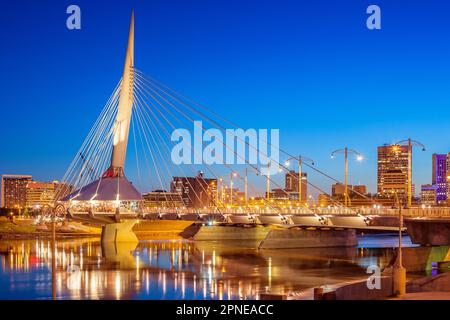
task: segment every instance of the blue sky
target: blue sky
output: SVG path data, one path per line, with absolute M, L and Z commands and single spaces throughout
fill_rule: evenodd
M 443 0 L 351 1 L 241 1 L 233 0 L 71 1 L 31 1 L 17 0 L 2 4 L 0 12 L 0 33 L 3 44 L 0 53 L 0 85 L 2 96 L 0 115 L 2 131 L 0 142 L 0 173 L 26 173 L 43 180 L 60 179 L 121 75 L 130 11 L 133 6 L 136 12 L 135 66 L 180 92 L 201 102 L 245 128 L 279 128 L 282 148 L 294 154 L 302 154 L 314 159 L 318 167 L 342 180 L 343 158 L 330 160 L 330 152 L 346 145 L 364 154 L 365 160 L 360 163 L 350 161 L 350 182 L 367 184 L 371 192 L 376 190 L 376 146 L 413 137 L 428 146 L 426 153 L 416 149 L 414 155 L 414 184 L 431 183 L 431 154 L 450 152 L 450 37 L 448 21 L 449 3 Z M 82 12 L 82 30 L 70 31 L 66 28 L 66 7 L 71 4 L 79 5 Z M 382 29 L 373 31 L 366 29 L 366 7 L 371 4 L 380 5 L 382 14 Z M 312 181 L 329 190 L 330 181 L 311 174 Z

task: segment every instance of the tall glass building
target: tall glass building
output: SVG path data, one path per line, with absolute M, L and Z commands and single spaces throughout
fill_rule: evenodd
M 438 203 L 443 202 L 447 200 L 447 154 L 432 154 L 432 183 L 436 188 L 436 199 Z

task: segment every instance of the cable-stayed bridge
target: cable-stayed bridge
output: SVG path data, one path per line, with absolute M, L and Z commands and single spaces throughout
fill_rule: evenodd
M 355 228 L 362 230 L 379 230 L 382 226 L 373 226 L 371 215 L 396 215 L 396 211 L 380 211 L 372 199 L 375 209 L 369 208 L 362 212 L 346 206 L 330 197 L 331 206 L 324 208 L 311 208 L 301 194 L 302 175 L 298 174 L 296 179 L 299 186 L 298 197 L 280 205 L 270 197 L 271 191 L 270 186 L 287 193 L 268 170 L 265 175 L 263 166 L 250 160 L 232 145 L 220 135 L 213 135 L 212 132 L 224 132 L 229 128 L 243 130 L 240 126 L 145 74 L 136 68 L 134 62 L 134 14 L 132 12 L 123 72 L 121 78 L 65 174 L 58 190 L 55 203 L 55 213 L 66 214 L 71 218 L 102 225 L 117 224 L 122 221 L 139 218 L 185 220 L 211 222 L 215 221 L 239 224 L 271 224 L 316 227 L 329 226 Z M 171 184 L 172 177 L 194 177 L 198 172 L 202 172 L 201 182 L 197 188 L 192 187 L 193 180 L 183 179 L 191 191 L 186 196 L 189 204 L 207 198 L 209 205 L 202 207 L 190 207 L 183 203 L 165 208 L 146 208 L 143 204 L 142 194 L 138 189 L 150 185 L 159 190 L 166 190 Z M 180 156 L 194 159 L 191 165 L 176 164 L 172 161 L 173 147 L 173 131 L 192 127 L 201 134 L 194 136 L 192 154 Z M 232 155 L 239 165 L 228 164 L 225 160 L 222 164 L 205 164 L 196 160 L 203 157 L 203 148 L 196 150 L 195 145 L 204 145 L 200 137 L 205 137 L 220 149 Z M 245 138 L 237 136 L 237 143 L 269 161 L 268 167 L 273 164 L 280 172 L 289 173 L 290 169 L 286 164 L 268 156 L 272 141 L 265 137 L 266 148 L 261 148 Z M 256 194 L 261 191 L 257 183 L 249 182 L 248 171 L 265 178 L 266 195 L 252 203 L 248 203 L 249 193 Z M 233 204 L 233 178 L 245 183 L 245 201 L 238 204 Z M 303 164 L 308 170 L 336 182 L 340 181 L 305 160 Z M 229 199 L 224 198 L 223 185 L 221 193 L 219 183 L 228 175 L 230 176 Z M 127 170 L 133 171 L 135 176 L 134 184 L 127 178 L 125 167 L 127 157 L 134 161 L 128 160 Z M 280 155 L 290 159 L 302 159 L 279 148 Z M 307 185 L 323 194 L 328 194 L 310 180 Z M 395 223 L 384 228 L 389 231 L 395 230 Z M 130 229 L 133 223 L 126 223 L 126 228 Z M 203 174 L 211 179 L 203 178 Z

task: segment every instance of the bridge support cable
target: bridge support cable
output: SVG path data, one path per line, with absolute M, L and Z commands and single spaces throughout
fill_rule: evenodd
M 157 149 L 160 157 L 159 160 L 163 163 L 168 177 L 174 176 L 169 167 L 166 160 L 170 158 L 170 150 L 167 145 L 165 140 L 162 139 L 158 129 L 154 124 L 150 116 L 148 115 L 147 110 L 150 111 L 152 110 L 143 106 L 147 102 L 139 100 L 141 99 L 137 96 L 135 96 L 136 106 L 136 112 L 140 113 L 142 118 L 145 118 L 144 123 L 149 124 L 151 128 L 147 125 L 148 132 L 150 135 L 153 142 L 155 146 L 159 146 Z M 161 150 L 161 145 L 166 147 L 169 151 L 164 157 Z M 174 166 L 181 171 L 181 177 L 186 177 L 187 176 L 180 166 Z M 194 192 L 195 197 L 199 198 L 195 190 L 190 183 L 188 179 L 187 181 L 191 188 Z M 159 141 L 156 141 L 155 137 L 152 132 L 154 132 L 156 136 L 160 137 Z M 189 199 L 192 203 L 195 199 L 192 199 L 190 194 L 188 194 Z M 166 200 L 167 202 L 167 197 L 165 194 Z
M 154 132 L 159 134 L 160 138 L 160 143 L 165 146 L 168 151 L 167 157 L 161 159 L 165 165 L 170 156 L 170 149 L 167 144 L 167 141 L 170 141 L 170 133 L 167 132 L 167 128 L 161 124 L 158 118 L 154 113 L 152 109 L 160 111 L 152 101 L 150 100 L 147 101 L 143 99 L 142 103 L 139 97 L 137 99 L 140 103 L 137 105 L 146 105 L 143 112 L 147 117 L 149 121 L 153 126 Z M 164 140 L 159 133 L 159 131 L 154 124 L 152 118 L 149 113 L 151 113 L 153 117 L 157 120 L 164 130 L 164 131 L 168 133 L 168 140 Z M 191 188 L 194 192 L 194 195 L 199 201 L 200 199 L 199 195 L 195 192 L 195 188 L 193 188 L 188 179 L 187 181 Z M 171 122 L 165 117 L 163 113 L 164 118 L 173 129 L 176 129 Z M 182 171 L 182 176 L 187 176 L 180 167 L 182 166 L 175 165 L 175 167 Z M 207 193 L 208 191 L 201 183 L 200 186 L 203 192 Z M 207 165 L 206 169 L 214 174 Z M 149 132 L 152 136 L 152 131 L 149 127 Z M 139 92 L 138 88 L 135 92 Z M 149 102 L 150 106 L 146 103 Z M 159 101 L 155 101 L 159 103 Z M 155 143 L 156 145 L 156 140 Z
M 74 158 L 71 164 L 67 170 L 61 181 L 71 187 L 75 188 L 73 180 L 81 174 L 80 172 L 79 163 L 81 159 L 80 155 L 87 152 L 86 151 L 88 148 L 90 143 L 95 139 L 95 135 L 98 134 L 99 123 L 103 122 L 110 112 L 112 104 L 109 102 L 103 110 L 84 142 L 79 151 Z M 61 189 L 57 191 L 62 191 Z M 59 196 L 56 198 L 60 198 Z
M 146 140 L 149 141 L 148 146 L 149 150 L 154 156 L 155 169 L 159 178 L 161 190 L 165 190 L 164 185 L 169 185 L 171 182 L 164 183 L 162 178 L 160 172 L 163 171 L 159 167 L 158 163 L 163 163 L 166 175 L 168 178 L 173 176 L 173 172 L 169 168 L 166 160 L 170 158 L 170 154 L 165 156 L 162 153 L 161 148 L 161 144 L 165 146 L 164 141 L 156 141 L 155 135 L 153 133 L 159 133 L 157 129 L 154 126 L 151 119 L 146 112 L 143 103 L 137 94 L 135 99 L 136 105 L 135 103 L 136 113 L 140 119 L 141 129 L 141 135 L 144 135 Z M 190 201 L 194 201 L 189 194 Z M 155 146 L 155 150 L 151 151 L 153 149 L 151 146 Z M 167 195 L 165 194 L 166 201 L 168 201 Z M 182 176 L 186 176 L 184 172 L 182 172 Z M 199 196 L 195 194 L 196 198 Z M 149 143 L 153 141 L 153 144 Z M 142 150 L 146 150 L 144 147 Z M 151 128 L 151 126 L 155 128 Z
M 166 103 L 174 108 L 176 112 L 181 114 L 193 124 L 195 125 L 195 122 L 193 118 L 188 116 L 185 111 L 184 111 L 178 106 L 162 95 L 166 93 L 160 93 L 150 86 L 146 86 L 144 83 L 145 88 L 149 89 L 159 97 Z M 244 158 L 234 150 L 222 140 L 217 138 L 218 141 L 221 142 L 224 147 L 230 151 L 237 157 L 244 161 L 248 165 L 255 171 L 257 172 L 259 171 L 258 167 L 249 163 L 247 159 Z M 203 119 L 205 119 L 212 124 L 218 126 L 224 130 L 226 129 L 215 121 L 208 118 L 192 109 L 191 107 L 181 102 L 183 104 L 193 111 Z M 237 138 L 246 144 L 260 154 L 267 157 L 268 155 L 251 145 L 246 141 L 244 141 L 238 137 Z M 280 185 L 275 181 L 269 177 L 272 184 L 278 187 L 285 192 L 286 196 L 288 193 L 282 189 Z M 159 101 L 160 100 L 150 93 L 152 98 Z M 204 128 L 201 129 L 207 134 L 210 133 Z M 143 84 L 138 79 L 138 83 Z
M 152 161 L 154 171 L 158 179 L 161 190 L 163 190 L 164 189 L 164 185 L 161 178 L 160 171 L 158 167 L 158 164 L 152 145 L 151 145 L 147 136 L 145 133 L 146 128 L 144 127 L 146 124 L 142 118 L 140 111 L 137 107 L 136 110 L 136 114 L 138 121 L 140 127 L 143 133 L 142 136 L 144 137 L 146 145 L 146 150 L 148 151 L 151 158 L 151 163 Z M 148 161 L 147 157 L 145 161 Z M 150 169 L 149 172 L 150 174 Z
M 176 113 L 184 116 L 184 118 L 188 120 L 188 122 L 194 123 L 194 121 L 191 117 L 187 116 L 184 112 L 175 106 L 162 96 L 154 92 L 159 97 L 157 97 L 147 90 L 152 88 L 148 88 L 144 85 L 137 79 L 135 83 L 137 88 L 136 92 L 138 92 L 141 94 L 146 95 L 146 99 L 148 99 L 153 106 L 153 108 L 157 110 L 162 116 L 166 120 L 173 130 L 177 128 L 171 123 L 171 121 L 167 119 L 167 115 L 171 116 L 183 127 L 187 126 L 179 118 L 170 111 L 169 106 L 172 106 Z M 152 100 L 162 108 L 164 109 L 165 113 L 160 110 L 151 102 Z M 211 172 L 213 176 L 217 177 L 217 174 L 214 174 L 209 166 L 205 166 L 206 169 Z M 224 142 L 219 139 L 223 146 L 230 148 Z M 225 165 L 232 173 L 234 170 L 226 164 Z M 239 156 L 234 150 L 230 149 L 236 156 Z M 151 110 L 151 108 L 148 109 Z
M 149 132 L 154 132 L 158 139 L 158 141 L 154 140 L 154 143 L 157 145 L 164 146 L 167 152 L 165 156 L 161 155 L 162 160 L 165 165 L 171 177 L 171 173 L 166 162 L 170 157 L 171 151 L 166 141 L 170 141 L 170 134 L 167 129 L 162 123 L 159 119 L 154 113 L 152 109 L 158 109 L 151 101 L 143 101 L 137 105 L 143 108 L 142 112 L 147 118 L 152 128 L 149 128 Z M 167 140 L 164 139 L 155 123 L 152 119 L 152 116 L 158 124 L 160 129 L 167 134 Z M 194 193 L 195 199 L 201 199 L 197 193 L 188 179 L 187 182 Z M 181 177 L 185 177 L 189 176 L 183 171 L 182 166 L 174 165 L 181 173 Z M 202 190 L 203 188 L 203 192 L 207 192 L 202 183 L 201 185 Z M 193 200 L 188 193 L 191 203 Z M 147 102 L 148 102 L 152 105 L 148 106 Z M 170 126 L 172 124 L 169 122 Z M 138 101 L 140 100 L 138 97 Z
M 241 127 L 212 111 L 200 104 L 175 92 L 174 90 L 147 76 L 138 70 L 136 70 L 136 74 L 141 83 L 144 82 L 148 87 L 152 87 L 153 90 L 159 90 L 163 94 L 170 97 L 191 110 L 193 112 L 198 115 L 203 119 L 205 119 L 211 123 L 223 129 L 226 129 L 217 121 L 212 119 L 208 116 L 198 110 L 199 108 L 208 112 L 230 124 L 234 127 L 238 129 L 242 129 Z M 340 183 L 339 180 L 324 172 L 318 169 L 307 164 L 304 164 L 316 172 L 336 182 Z M 377 203 L 372 199 L 363 194 L 361 194 L 355 190 L 354 192 L 359 195 L 375 203 Z M 285 171 L 289 171 L 289 168 L 285 167 L 281 162 L 277 164 Z M 292 157 L 292 155 L 284 150 L 280 148 L 280 150 L 282 153 Z M 331 202 L 343 206 L 340 202 L 330 198 Z M 244 142 L 249 148 L 256 148 L 250 144 L 246 141 L 240 141 Z M 197 109 L 193 108 L 189 104 L 185 102 L 186 100 L 190 102 L 197 107 Z M 312 187 L 316 188 L 315 186 L 309 183 Z M 269 145 L 270 145 L 270 142 L 266 141 Z M 325 192 L 324 194 L 329 195 Z
M 105 141 L 107 137 L 115 115 L 117 111 L 118 98 L 120 94 L 121 80 L 114 89 L 114 90 L 88 134 L 64 175 L 55 193 L 55 200 L 59 199 L 89 182 L 92 178 L 87 171 L 93 171 L 95 176 L 99 171 L 97 167 L 103 156 L 110 147 Z M 104 148 L 100 147 L 102 143 L 104 143 Z
M 154 125 L 146 110 L 152 111 L 150 108 L 144 108 L 145 101 L 141 101 L 140 95 L 135 95 L 135 109 L 137 117 L 140 119 L 140 135 L 146 137 L 144 138 L 147 142 L 147 148 L 142 148 L 144 151 L 148 149 L 154 157 L 152 159 L 155 166 L 155 171 L 157 174 L 160 184 L 161 189 L 164 189 L 164 185 L 163 180 L 160 173 L 162 171 L 159 167 L 158 163 L 163 163 L 166 172 L 168 177 L 174 176 L 168 167 L 167 161 L 170 157 L 170 150 L 168 156 L 163 156 L 161 149 L 161 144 L 167 147 L 164 141 L 157 142 L 155 137 L 152 132 L 160 134 Z M 193 189 L 191 184 L 192 191 L 194 191 L 194 195 L 198 200 L 200 199 L 194 188 Z M 190 201 L 194 201 L 190 195 L 188 195 Z M 181 176 L 187 176 L 183 171 Z M 180 170 L 179 166 L 175 166 Z M 152 145 L 156 147 L 153 149 Z M 167 202 L 167 195 L 165 195 Z M 150 128 L 151 125 L 154 128 Z M 153 144 L 149 143 L 153 141 Z M 207 191 L 204 189 L 205 193 Z M 188 182 L 190 184 L 189 179 Z
M 137 84 L 138 91 L 142 91 L 149 96 L 161 106 L 167 114 L 173 115 L 169 108 L 170 106 L 174 109 L 177 114 L 180 114 L 191 123 L 195 125 L 194 119 L 188 115 L 187 115 L 185 111 L 181 109 L 168 99 L 160 93 L 156 91 L 152 88 L 147 86 L 137 77 L 136 86 Z M 222 145 L 233 153 L 237 157 L 244 161 L 248 165 L 255 171 L 259 171 L 257 167 L 249 163 L 247 159 L 244 158 L 240 155 L 223 141 L 219 138 L 215 137 Z M 286 193 L 277 182 L 270 178 L 269 178 L 273 184 L 278 187 Z M 232 172 L 236 172 L 226 164 L 224 165 Z M 209 133 L 205 128 L 201 128 L 204 133 L 209 134 Z M 182 126 L 184 124 L 175 116 L 174 116 Z M 171 127 L 174 129 L 176 127 Z M 151 92 L 147 91 L 150 90 Z
M 106 168 L 99 168 L 98 164 L 98 160 L 104 150 L 101 146 L 112 132 L 111 127 L 113 126 L 116 112 L 117 106 L 112 105 L 111 111 L 104 120 L 99 126 L 92 140 L 88 145 L 86 152 L 86 162 L 80 169 L 78 176 L 74 183 L 74 188 L 80 190 L 89 183 L 93 181 L 93 179 L 91 179 L 85 174 L 86 168 L 88 163 L 92 163 L 92 168 L 93 166 L 95 172 L 102 172 L 100 171 Z M 113 102 L 117 105 L 117 101 Z
M 237 129 L 243 129 L 232 122 L 190 99 L 183 96 L 166 86 L 134 69 L 134 95 L 131 121 L 134 152 L 137 174 L 142 188 L 157 184 L 162 191 L 171 184 L 170 178 L 174 176 L 174 167 L 183 176 L 187 176 L 185 169 L 194 170 L 199 167 L 217 179 L 217 197 L 212 197 L 214 206 L 220 213 L 220 207 L 227 206 L 219 192 L 219 183 L 222 174 L 215 170 L 216 166 L 197 163 L 188 166 L 184 165 L 174 165 L 169 161 L 171 154 L 171 137 L 170 130 L 178 129 L 174 123 L 184 128 L 194 125 L 201 130 L 202 136 L 207 135 L 216 140 L 240 162 L 255 172 L 261 172 L 259 168 L 231 147 L 222 138 L 212 135 L 208 130 L 208 126 L 213 126 L 225 132 L 224 121 Z M 81 190 L 95 179 L 99 178 L 97 190 L 102 182 L 102 174 L 107 169 L 111 155 L 116 127 L 116 119 L 121 88 L 120 80 L 100 114 L 63 177 L 55 199 L 59 199 L 75 190 Z M 259 149 L 244 138 L 236 136 L 236 139 L 250 149 L 256 150 L 258 154 L 268 158 L 267 153 Z M 271 174 L 265 175 L 270 183 L 284 193 L 288 200 L 290 195 Z M 261 198 L 264 207 L 276 213 L 281 210 L 277 205 L 265 197 Z M 224 163 L 221 170 L 226 169 L 229 173 L 237 176 L 240 180 L 244 180 L 240 171 L 229 164 Z M 335 182 L 340 181 L 322 171 L 305 163 L 307 167 Z M 246 186 L 254 194 L 258 193 L 258 187 L 245 178 Z M 282 162 L 273 160 L 275 164 L 284 172 L 291 171 Z M 145 165 L 149 180 L 143 181 L 141 165 Z M 201 196 L 195 192 L 189 195 L 191 203 L 194 199 L 201 201 Z M 307 181 L 308 185 L 324 194 L 328 194 L 311 182 Z M 203 141 L 196 141 L 202 145 L 201 151 L 202 155 L 197 154 L 198 150 L 194 150 L 194 159 L 203 155 Z M 196 122 L 195 117 L 199 117 L 201 121 L 205 121 L 206 126 L 201 126 Z M 212 192 L 201 183 L 202 192 Z M 331 201 L 343 208 L 342 204 L 330 197 Z M 204 149 L 212 152 L 211 143 Z M 306 205 L 301 204 L 307 211 L 312 212 Z M 230 191 L 230 199 L 234 198 L 233 191 Z M 164 193 L 166 202 L 170 201 Z M 117 179 L 117 188 L 121 185 Z M 280 149 L 283 154 L 290 154 Z M 241 163 L 234 166 L 241 168 Z M 202 139 L 194 135 L 194 139 Z M 239 208 L 246 207 L 241 204 Z M 271 142 L 265 141 L 270 146 Z M 222 183 L 222 194 L 224 188 Z

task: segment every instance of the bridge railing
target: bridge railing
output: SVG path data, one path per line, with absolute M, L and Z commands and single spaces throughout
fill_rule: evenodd
M 332 207 L 324 207 L 311 209 L 303 208 L 292 208 L 278 209 L 276 210 L 268 208 L 204 208 L 200 209 L 188 208 L 181 209 L 169 208 L 153 208 L 150 210 L 143 210 L 142 213 L 175 214 L 212 214 L 235 215 L 290 215 L 310 215 L 314 214 L 321 215 L 352 215 L 359 214 L 363 215 L 394 216 L 398 216 L 398 209 L 392 208 L 356 208 Z M 433 208 L 414 208 L 402 209 L 402 213 L 404 217 L 426 217 L 430 218 L 445 217 L 450 217 L 450 207 L 435 207 Z M 89 214 L 87 212 L 76 210 L 78 212 L 72 212 L 75 214 Z M 112 214 L 112 212 L 93 212 L 96 214 Z M 127 214 L 132 212 L 121 212 L 121 214 Z
M 403 208 L 402 213 L 404 217 L 430 217 L 428 218 L 437 217 L 450 217 L 450 208 L 446 207 L 434 207 L 430 208 Z M 394 216 L 399 214 L 398 209 L 394 208 L 362 208 L 358 209 L 359 214 L 368 215 L 379 215 Z

